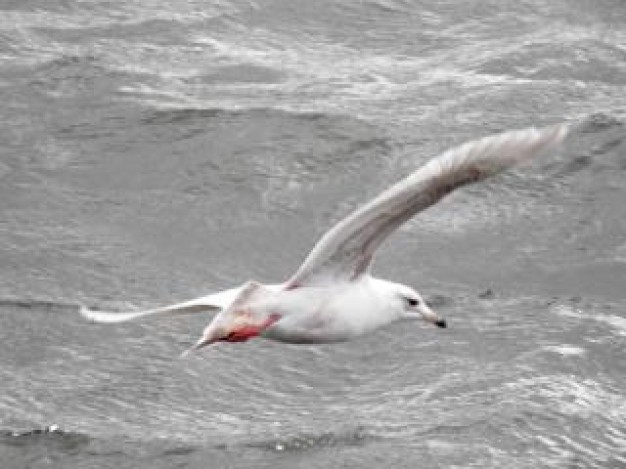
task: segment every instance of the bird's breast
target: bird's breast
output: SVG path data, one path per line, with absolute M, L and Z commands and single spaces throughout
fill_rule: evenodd
M 274 308 L 281 313 L 282 319 L 263 332 L 262 337 L 283 342 L 298 343 L 322 343 L 346 341 L 375 329 L 391 321 L 387 316 L 375 291 L 358 284 L 348 284 L 344 286 L 325 288 L 321 287 L 296 289 L 286 292 Z

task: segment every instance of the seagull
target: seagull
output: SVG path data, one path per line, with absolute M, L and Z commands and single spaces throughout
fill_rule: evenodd
M 375 277 L 370 274 L 370 267 L 374 254 L 383 241 L 402 224 L 459 187 L 488 178 L 557 146 L 569 132 L 565 123 L 549 127 L 510 131 L 469 142 L 449 150 L 427 162 L 412 173 L 340 221 L 322 236 L 296 272 L 285 283 L 269 284 L 249 281 L 240 286 L 184 302 L 154 309 L 119 313 L 100 311 L 82 307 L 80 313 L 89 320 L 104 323 L 116 323 L 153 317 L 200 313 L 216 313 L 198 341 L 184 354 L 212 344 L 242 342 L 258 337 L 285 343 L 314 344 L 348 341 L 400 320 L 422 320 L 442 328 L 448 327 L 445 319 L 432 310 L 419 293 L 409 286 Z

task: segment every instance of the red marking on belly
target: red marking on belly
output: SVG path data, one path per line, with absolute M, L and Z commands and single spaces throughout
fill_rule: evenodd
M 260 328 L 253 326 L 245 326 L 231 332 L 225 339 L 226 341 L 231 342 L 243 342 L 248 340 L 253 337 L 258 336 L 260 332 Z
M 243 342 L 259 335 L 264 330 L 282 318 L 280 314 L 272 313 L 265 321 L 259 325 L 245 325 L 231 332 L 222 340 L 230 342 Z

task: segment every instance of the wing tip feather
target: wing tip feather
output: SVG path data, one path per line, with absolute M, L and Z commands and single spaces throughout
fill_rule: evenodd
M 563 122 L 562 123 L 533 130 L 537 132 L 534 143 L 529 149 L 526 155 L 522 156 L 521 160 L 531 159 L 548 151 L 560 145 L 567 136 L 569 132 L 569 126 Z
M 102 323 L 119 322 L 119 319 L 115 318 L 116 315 L 113 313 L 101 311 L 93 310 L 82 304 L 79 304 L 79 312 L 81 316 L 91 322 Z
M 343 258 L 350 257 L 340 252 L 352 243 L 358 242 L 358 234 L 363 232 L 363 228 L 367 223 L 374 224 L 376 220 L 375 215 L 384 207 L 389 213 L 389 204 L 401 203 L 408 207 L 410 199 L 414 201 L 409 217 L 431 205 L 456 188 L 468 183 L 472 183 L 495 175 L 511 167 L 535 157 L 560 144 L 569 133 L 569 125 L 564 123 L 539 128 L 535 127 L 506 131 L 499 134 L 487 136 L 453 147 L 422 165 L 418 169 L 336 224 L 322 236 L 308 255 L 303 263 L 285 285 L 288 290 L 307 283 L 326 267 L 343 262 Z M 421 198 L 414 196 L 417 190 L 424 191 L 427 195 Z M 362 252 L 356 248 L 353 252 Z
M 486 160 L 491 163 L 500 162 L 501 166 L 495 164 L 494 174 L 515 165 L 534 158 L 559 145 L 565 139 L 569 132 L 569 126 L 563 122 L 559 124 L 538 128 L 534 127 L 513 131 L 509 131 L 493 136 L 489 136 L 475 142 L 480 146 L 485 147 L 492 143 L 491 150 L 497 152 L 506 151 L 509 145 L 510 154 L 504 157 L 494 158 L 491 152 L 477 151 L 478 158 L 482 158 L 479 155 L 487 156 Z
M 555 125 L 544 128 L 543 130 L 547 131 L 552 134 L 551 145 L 557 145 L 563 142 L 569 133 L 569 128 L 568 124 L 564 123 L 560 123 Z

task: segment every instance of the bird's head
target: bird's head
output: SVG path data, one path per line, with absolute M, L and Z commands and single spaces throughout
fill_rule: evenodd
M 399 305 L 401 312 L 403 318 L 412 319 L 421 319 L 433 324 L 441 328 L 447 328 L 446 320 L 433 311 L 420 294 L 410 287 L 403 285 L 397 285 L 396 292 L 396 301 Z

